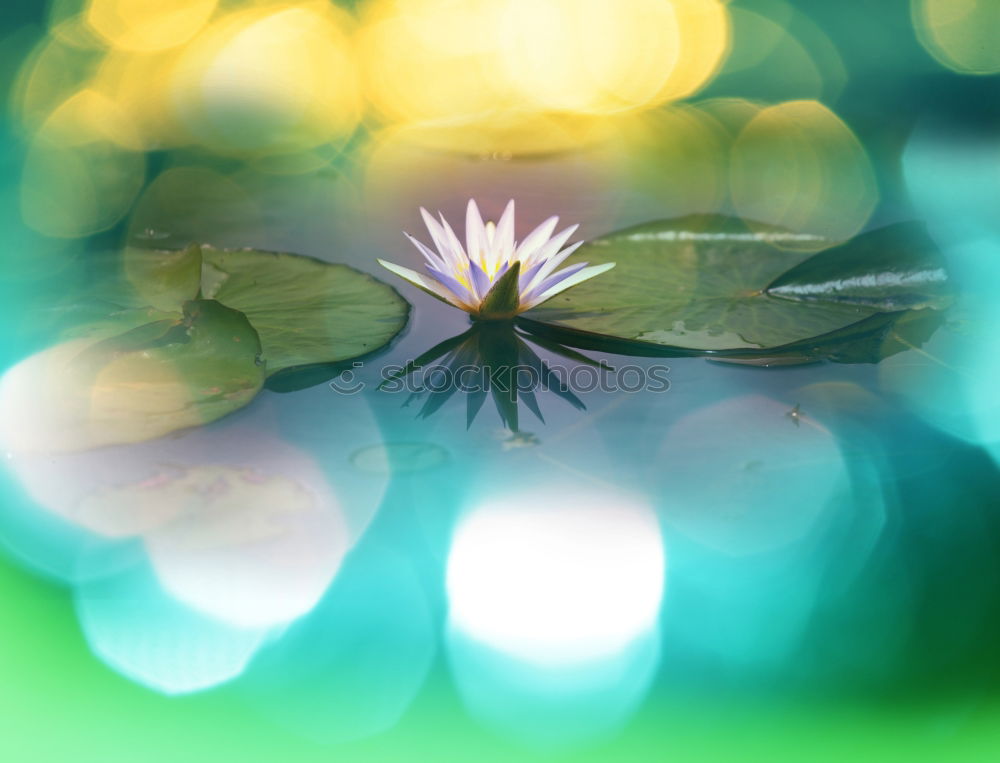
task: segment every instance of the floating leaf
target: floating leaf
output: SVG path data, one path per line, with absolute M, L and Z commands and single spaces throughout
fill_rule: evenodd
M 193 246 L 184 250 L 161 251 L 133 248 L 120 252 L 98 252 L 88 253 L 79 273 L 73 278 L 73 286 L 55 299 L 38 304 L 35 323 L 49 336 L 68 338 L 108 338 L 141 325 L 162 319 L 181 319 L 182 304 L 199 296 L 201 262 L 200 247 Z
M 164 320 L 142 326 L 91 346 L 78 358 L 77 363 L 89 365 L 94 375 L 91 391 L 91 415 L 94 427 L 117 433 L 116 442 L 150 439 L 177 429 L 208 423 L 249 403 L 263 385 L 264 371 L 260 358 L 261 346 L 255 331 L 242 314 L 211 300 L 192 300 L 184 304 L 182 321 Z
M 181 320 L 181 304 L 198 296 L 211 297 L 247 314 L 264 344 L 269 388 L 286 392 L 330 380 L 353 360 L 381 349 L 404 327 L 410 307 L 392 288 L 348 266 L 331 264 L 303 256 L 246 250 L 221 250 L 193 245 L 183 250 L 158 250 L 136 247 L 124 251 L 89 254 L 85 271 L 76 288 L 58 300 L 39 307 L 34 325 L 42 337 L 104 339 L 157 320 Z
M 79 311 L 74 313 L 65 313 L 62 317 L 67 326 L 62 333 L 62 337 L 67 339 L 82 338 L 97 340 L 107 339 L 146 325 L 165 320 L 177 322 L 182 319 L 181 305 L 171 311 L 159 310 L 152 307 L 119 309 L 114 305 L 81 305 Z
M 516 323 L 533 341 L 548 340 L 565 347 L 639 357 L 683 357 L 704 356 L 714 360 L 765 367 L 813 362 L 825 359 L 846 363 L 875 363 L 890 355 L 919 346 L 944 322 L 945 312 L 933 310 L 907 310 L 888 313 L 876 313 L 865 319 L 841 329 L 804 340 L 766 349 L 699 350 L 652 344 L 648 342 L 623 339 L 520 317 Z
M 88 254 L 73 287 L 56 299 L 38 304 L 35 324 L 45 338 L 73 339 L 77 338 L 106 339 L 145 324 L 164 319 L 181 320 L 183 303 L 198 298 L 200 291 L 202 263 L 200 246 L 192 245 L 182 250 L 155 250 L 133 247 L 120 252 L 96 252 Z
M 175 310 L 186 301 L 196 299 L 199 295 L 201 284 L 202 261 L 201 248 L 195 243 L 182 250 L 153 252 L 136 248 L 126 248 L 123 257 L 123 267 L 126 278 L 141 303 L 162 310 Z
M 833 302 L 862 305 L 887 312 L 913 308 L 929 307 L 939 309 L 947 307 L 951 300 L 948 276 L 936 247 L 920 223 L 903 223 L 890 226 L 859 236 L 847 244 L 833 248 L 812 257 L 782 274 L 766 288 L 767 294 L 792 300 L 818 302 Z
M 853 362 L 872 362 L 882 356 L 871 353 L 873 335 L 882 336 L 899 318 L 875 318 L 899 307 L 938 307 L 946 304 L 947 290 L 940 258 L 925 236 L 918 246 L 912 226 L 890 226 L 813 257 L 774 246 L 790 233 L 756 224 L 751 232 L 741 220 L 713 215 L 694 215 L 641 225 L 591 241 L 574 254 L 572 259 L 592 263 L 617 262 L 615 269 L 554 298 L 518 321 L 525 330 L 583 349 L 602 350 L 624 354 L 674 356 L 701 354 L 736 357 L 773 356 L 776 352 L 801 354 L 804 360 L 826 357 Z M 837 261 L 843 262 L 850 281 L 835 289 L 828 286 Z M 866 351 L 851 352 L 844 348 L 867 336 Z M 788 272 L 796 276 L 791 282 L 782 278 Z M 800 289 L 793 300 L 786 291 Z M 862 267 L 867 254 L 871 267 Z M 786 289 L 780 296 L 768 291 Z
M 381 348 L 394 338 L 406 324 L 410 306 L 394 289 L 370 276 L 345 265 L 329 263 L 295 254 L 267 252 L 249 249 L 225 250 L 203 246 L 202 296 L 214 299 L 245 314 L 259 335 L 269 376 L 289 368 L 318 364 L 330 364 L 368 354 Z
M 211 300 L 191 300 L 182 305 L 183 315 L 177 319 L 166 318 L 143 324 L 106 339 L 80 338 L 64 342 L 26 359 L 8 372 L 0 404 L 14 419 L 6 422 L 14 440 L 8 444 L 13 450 L 50 451 L 85 449 L 102 445 L 137 442 L 158 437 L 177 430 L 210 422 L 247 404 L 261 388 L 264 377 L 258 336 L 242 314 Z
M 887 313 L 877 313 L 860 322 L 820 337 L 775 348 L 768 352 L 744 353 L 736 352 L 720 354 L 709 359 L 720 361 L 767 367 L 812 362 L 825 359 L 843 363 L 876 363 L 891 355 L 921 346 L 944 323 L 945 313 L 937 310 L 904 310 Z

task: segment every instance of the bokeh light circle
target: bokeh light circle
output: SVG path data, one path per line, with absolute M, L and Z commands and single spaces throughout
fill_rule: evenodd
M 1000 46 L 996 44 L 997 33 L 1000 28 L 1000 4 L 993 0 L 911 0 L 911 16 L 917 38 L 923 47 L 943 66 L 962 74 L 987 75 L 1000 72 Z
M 217 20 L 186 48 L 175 66 L 171 84 L 173 105 L 181 123 L 196 141 L 222 153 L 286 153 L 307 149 L 352 133 L 360 117 L 360 91 L 346 16 L 330 6 L 301 4 L 269 6 L 236 12 Z
M 128 0 L 91 0 L 86 12 L 86 22 L 110 45 L 124 50 L 150 52 L 177 46 L 189 40 L 206 24 L 216 7 L 218 0 Z
M 787 102 L 763 109 L 746 124 L 733 145 L 730 178 L 732 199 L 738 213 L 753 228 L 756 223 L 768 223 L 817 237 L 812 240 L 796 239 L 790 246 L 813 250 L 827 247 L 850 238 L 861 230 L 871 215 L 878 198 L 874 172 L 863 146 L 848 126 L 826 106 L 812 99 Z
M 578 489 L 542 490 L 538 492 L 490 498 L 460 521 L 454 536 L 446 570 L 450 625 L 469 638 L 524 661 L 546 665 L 573 664 L 612 656 L 653 627 L 659 610 L 665 572 L 665 557 L 658 522 L 649 507 L 633 498 Z

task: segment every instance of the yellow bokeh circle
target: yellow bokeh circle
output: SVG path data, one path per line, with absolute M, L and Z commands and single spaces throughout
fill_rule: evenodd
M 995 0 L 911 0 L 911 16 L 918 39 L 925 49 L 940 63 L 950 69 L 963 74 L 984 75 L 1000 72 L 1000 45 L 996 44 L 1000 26 L 1000 3 Z
M 644 108 L 692 94 L 710 80 L 729 50 L 729 11 L 720 0 L 631 0 L 627 3 L 609 3 L 604 0 L 464 0 L 384 0 L 368 5 L 358 46 L 368 94 L 379 113 L 392 122 L 450 124 L 486 121 L 499 115 L 521 115 L 527 120 L 540 113 L 607 114 Z
M 218 0 L 91 0 L 85 16 L 88 25 L 112 47 L 132 51 L 155 51 L 170 48 L 187 42 L 208 22 L 216 7 Z
M 195 141 L 222 153 L 286 153 L 304 150 L 352 133 L 360 118 L 361 97 L 346 15 L 326 3 L 273 4 L 224 16 L 188 46 L 174 68 L 171 86 L 172 104 L 178 119 Z
M 743 127 L 732 148 L 730 182 L 732 201 L 738 213 L 752 227 L 759 223 L 778 225 L 803 236 L 782 244 L 795 249 L 818 250 L 846 240 L 860 231 L 870 217 L 878 198 L 874 173 L 864 148 L 848 126 L 822 103 L 810 100 L 788 102 L 762 109 Z
M 51 114 L 38 131 L 30 144 L 23 169 L 20 190 L 21 217 L 29 227 L 48 236 L 63 238 L 83 237 L 110 228 L 125 215 L 143 184 L 145 173 L 145 161 L 141 151 L 141 143 L 134 127 L 116 104 L 93 90 L 83 90 L 69 98 Z

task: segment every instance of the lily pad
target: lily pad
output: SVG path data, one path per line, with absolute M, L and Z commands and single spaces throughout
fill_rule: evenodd
M 752 232 L 742 220 L 714 215 L 695 215 L 640 225 L 586 243 L 570 261 L 615 262 L 617 267 L 556 297 L 531 312 L 520 322 L 528 329 L 558 333 L 551 338 L 567 342 L 566 330 L 582 342 L 573 346 L 637 354 L 702 354 L 749 357 L 779 351 L 801 353 L 805 359 L 840 354 L 848 362 L 859 362 L 855 357 L 873 358 L 873 336 L 882 348 L 888 329 L 899 319 L 876 317 L 901 311 L 901 307 L 940 308 L 948 302 L 947 278 L 940 258 L 932 243 L 911 225 L 890 226 L 814 256 L 779 248 L 783 230 L 754 223 Z M 854 338 L 869 340 L 868 350 L 853 353 L 847 349 Z
M 13 428 L 18 434 L 13 450 L 52 451 L 87 449 L 103 445 L 139 442 L 217 419 L 249 403 L 263 385 L 264 373 L 258 336 L 243 314 L 210 300 L 193 300 L 183 303 L 181 316 L 151 321 L 103 340 L 90 337 L 71 339 L 28 358 L 12 370 L 13 378 L 4 389 L 3 405 L 27 423 Z
M 180 321 L 183 317 L 181 304 L 172 310 L 162 310 L 152 307 L 119 308 L 115 305 L 92 303 L 88 305 L 80 305 L 77 311 L 68 311 L 61 316 L 64 327 L 60 338 L 67 339 L 91 339 L 97 341 L 111 338 L 140 327 L 162 321 Z
M 861 305 L 884 311 L 894 311 L 929 307 L 941 310 L 950 304 L 951 294 L 947 273 L 934 244 L 929 238 L 922 224 L 910 222 L 889 226 L 858 237 L 848 244 L 815 255 L 776 278 L 767 288 L 768 295 L 797 301 L 826 302 Z
M 302 379 L 285 380 L 284 372 L 329 378 L 338 365 L 381 349 L 405 326 L 410 306 L 392 288 L 357 270 L 296 255 L 246 250 L 221 250 L 193 245 L 183 250 L 161 251 L 140 248 L 88 256 L 76 287 L 51 304 L 37 306 L 33 323 L 48 349 L 23 362 L 11 403 L 26 416 L 23 430 L 37 433 L 26 449 L 65 450 L 150 439 L 180 429 L 210 422 L 248 403 L 270 377 L 277 385 L 295 389 Z
M 104 339 L 157 320 L 180 320 L 182 303 L 197 298 L 213 299 L 244 314 L 260 336 L 267 373 L 271 377 L 289 370 L 322 380 L 336 374 L 344 362 L 379 350 L 401 331 L 407 321 L 410 305 L 391 287 L 349 266 L 328 263 L 304 256 L 247 249 L 229 250 L 193 245 L 183 250 L 158 250 L 133 247 L 122 253 L 93 254 L 88 263 L 88 278 L 56 304 L 45 306 L 43 320 L 59 338 Z M 299 389 L 299 381 L 289 379 L 290 386 L 277 378 L 273 383 Z
M 259 334 L 268 375 L 301 366 L 330 364 L 368 354 L 383 347 L 401 331 L 407 322 L 410 306 L 393 288 L 364 273 L 342 264 L 332 264 L 300 255 L 246 249 L 226 250 L 202 246 L 203 263 L 201 283 L 202 297 L 216 300 L 243 313 Z
M 130 248 L 125 250 L 123 261 L 124 273 L 135 296 L 141 304 L 164 310 L 176 310 L 178 305 L 198 297 L 201 288 L 202 254 L 199 245 L 193 244 L 182 250 L 156 253 L 155 257 L 140 249 Z
M 710 359 L 764 367 L 800 364 L 824 360 L 846 363 L 876 363 L 890 355 L 920 346 L 943 324 L 946 313 L 938 310 L 905 310 L 888 313 L 876 313 L 861 321 L 822 335 L 766 349 L 699 350 L 625 339 L 558 325 L 538 322 L 522 316 L 517 319 L 517 325 L 535 341 L 548 340 L 565 347 L 637 357 L 681 357 L 704 356 Z
M 164 319 L 181 320 L 183 303 L 199 298 L 202 262 L 200 246 L 192 245 L 182 250 L 160 251 L 138 248 L 115 251 L 89 253 L 72 287 L 54 299 L 36 303 L 34 324 L 44 337 L 58 339 L 106 339 L 142 325 Z
M 162 320 L 146 324 L 91 346 L 76 361 L 89 367 L 93 377 L 91 414 L 95 419 L 105 418 L 102 428 L 119 433 L 120 441 L 144 440 L 176 430 L 213 421 L 249 403 L 260 389 L 264 379 L 264 367 L 260 358 L 261 346 L 257 333 L 241 313 L 212 300 L 192 300 L 183 304 L 183 317 L 179 320 Z

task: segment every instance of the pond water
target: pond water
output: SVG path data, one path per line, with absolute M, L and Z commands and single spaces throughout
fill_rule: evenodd
M 55 253 L 40 249 L 6 269 L 2 295 L 11 322 L 3 359 L 8 367 L 47 345 L 31 327 L 88 256 L 128 241 L 175 248 L 190 241 L 295 253 L 350 265 L 392 284 L 413 306 L 408 327 L 390 345 L 339 374 L 264 390 L 247 406 L 213 423 L 134 444 L 50 453 L 5 452 L 0 518 L 1 716 L 18 721 L 0 734 L 16 760 L 119 760 L 124 745 L 139 760 L 740 760 L 992 760 L 1000 756 L 1000 398 L 996 391 L 998 144 L 989 113 L 966 114 L 948 79 L 914 77 L 899 123 L 883 124 L 885 87 L 851 91 L 837 114 L 778 115 L 749 155 L 735 155 L 745 101 L 718 98 L 623 124 L 621 137 L 540 155 L 438 151 L 391 132 L 265 166 L 185 151 L 151 153 L 148 186 L 124 223 Z M 552 213 L 588 238 L 650 220 L 707 212 L 774 219 L 839 239 L 903 219 L 925 221 L 949 264 L 961 303 L 928 342 L 871 364 L 816 363 L 765 368 L 696 358 L 639 358 L 581 351 L 603 369 L 523 337 L 569 390 L 521 388 L 516 403 L 434 386 L 444 372 L 425 368 L 384 390 L 386 374 L 469 327 L 469 318 L 377 268 L 376 257 L 412 266 L 418 260 L 401 231 L 422 235 L 421 204 L 459 222 L 470 196 L 492 217 L 515 197 L 519 238 Z M 757 161 L 776 168 L 774 196 L 754 194 Z M 820 132 L 811 144 L 798 131 L 810 119 Z M 12 147 L 4 174 L 23 159 Z
M 237 733 L 230 754 L 245 760 L 263 746 L 318 760 L 326 754 L 437 757 L 447 735 L 454 759 L 539 755 L 628 758 L 645 745 L 736 759 L 773 760 L 777 748 L 810 749 L 810 759 L 840 759 L 867 734 L 910 754 L 991 740 L 1000 625 L 1000 562 L 996 552 L 1000 479 L 990 455 L 948 424 L 977 410 L 941 399 L 925 377 L 942 369 L 930 350 L 917 348 L 869 366 L 827 363 L 773 368 L 739 366 L 697 358 L 641 359 L 589 353 L 612 368 L 600 371 L 537 347 L 538 355 L 569 382 L 578 406 L 551 390 L 535 390 L 536 417 L 522 398 L 515 433 L 488 399 L 470 423 L 465 392 L 413 395 L 416 383 L 435 384 L 427 368 L 408 379 L 408 389 L 379 390 L 385 372 L 468 327 L 465 315 L 402 285 L 415 310 L 409 328 L 389 349 L 336 379 L 288 393 L 265 391 L 246 408 L 212 424 L 145 443 L 51 456 L 9 458 L 4 516 L 4 599 L 11 603 L 4 667 L 33 703 L 45 701 L 45 686 L 32 683 L 41 663 L 58 658 L 71 678 L 83 707 L 73 735 L 102 726 L 85 695 L 155 740 L 162 712 L 213 744 L 227 728 Z M 367 207 L 371 228 L 347 236 L 321 193 L 341 177 L 321 174 L 278 180 L 268 191 L 290 194 L 259 218 L 208 205 L 167 235 L 310 254 L 374 271 L 374 256 L 407 257 L 397 232 L 417 229 L 413 215 Z M 554 190 L 518 196 L 528 224 L 552 211 L 602 209 L 619 195 L 566 186 L 567 167 L 586 165 L 558 158 L 500 168 L 506 176 L 485 203 L 497 205 L 527 177 L 549 174 Z M 623 204 L 603 218 L 621 226 L 650 216 L 640 205 Z M 433 188 L 465 203 L 446 176 Z M 146 749 L 143 760 L 171 759 L 169 752 Z M 949 349 L 947 326 L 930 344 Z

